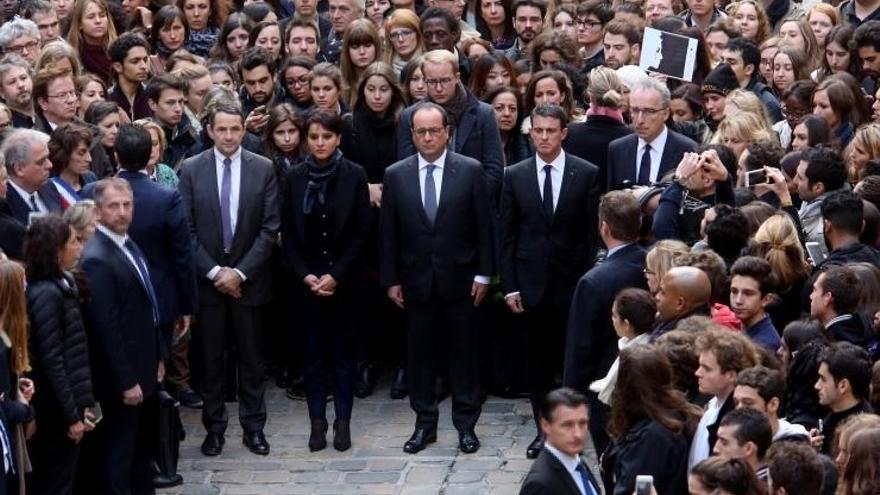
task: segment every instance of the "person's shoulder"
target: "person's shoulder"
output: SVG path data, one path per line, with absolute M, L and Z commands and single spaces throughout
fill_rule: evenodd
M 628 135 L 622 136 L 613 140 L 609 144 L 609 148 L 623 148 L 636 145 L 638 141 L 638 136 L 633 133 Z
M 390 175 L 395 176 L 402 173 L 402 170 L 406 167 L 413 164 L 417 164 L 417 154 L 414 154 L 407 157 L 401 159 L 386 168 L 385 173 L 386 176 Z
M 566 166 L 571 166 L 577 169 L 588 171 L 598 171 L 598 167 L 593 163 L 587 160 L 570 153 L 565 153 L 566 161 Z
M 242 148 L 241 152 L 242 154 L 242 160 L 249 160 L 253 164 L 263 167 L 273 168 L 272 162 L 267 158 Z
M 699 145 L 693 140 L 686 136 L 671 129 L 668 129 L 668 136 L 667 141 L 675 143 L 680 146 L 696 149 Z
M 468 167 L 482 170 L 482 166 L 480 162 L 473 158 L 450 151 L 447 151 L 446 159 L 447 163 L 467 168 Z

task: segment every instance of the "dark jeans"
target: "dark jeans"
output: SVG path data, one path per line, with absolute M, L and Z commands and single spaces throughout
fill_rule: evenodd
M 332 376 L 334 383 L 334 407 L 336 419 L 350 419 L 353 405 L 355 371 L 356 373 L 356 337 L 354 329 L 356 311 L 351 294 L 343 289 L 337 289 L 335 296 L 323 297 L 314 296 L 308 290 L 303 296 L 303 304 L 306 333 L 303 372 L 310 419 L 326 419 L 327 376 Z

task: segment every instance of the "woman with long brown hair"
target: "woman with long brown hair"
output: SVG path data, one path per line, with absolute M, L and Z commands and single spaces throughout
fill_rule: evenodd
M 289 103 L 283 103 L 272 107 L 268 111 L 269 118 L 263 134 L 263 143 L 266 156 L 271 159 L 275 167 L 277 177 L 281 182 L 288 171 L 302 160 L 301 152 L 304 122 L 297 110 Z
M 844 470 L 841 482 L 843 495 L 875 495 L 880 492 L 880 428 L 869 428 L 853 434 L 848 443 L 849 457 Z
M 75 5 L 67 38 L 70 45 L 78 54 L 85 70 L 98 75 L 106 82 L 112 81 L 112 63 L 106 51 L 117 37 L 117 31 L 110 14 L 109 7 L 105 0 L 78 0 Z
M 378 60 L 382 60 L 382 44 L 374 24 L 367 19 L 359 19 L 354 21 L 346 28 L 344 37 L 340 63 L 343 82 L 343 99 L 346 105 L 352 108 L 357 97 L 358 84 L 367 67 Z
M 658 493 L 687 493 L 687 464 L 690 438 L 702 412 L 687 401 L 683 393 L 674 388 L 672 368 L 667 356 L 657 349 L 646 345 L 634 345 L 623 350 L 619 357 L 619 374 L 612 398 L 608 430 L 613 442 L 603 456 L 603 477 L 607 494 L 621 495 L 634 493 L 636 475 L 652 475 Z

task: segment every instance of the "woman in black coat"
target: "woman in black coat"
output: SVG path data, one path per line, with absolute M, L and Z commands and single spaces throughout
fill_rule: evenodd
M 305 161 L 288 171 L 282 214 L 282 233 L 285 255 L 293 278 L 301 284 L 306 341 L 303 370 L 308 408 L 312 426 L 309 447 L 312 452 L 326 448 L 326 433 L 328 426 L 326 415 L 327 377 L 332 373 L 334 380 L 334 447 L 341 452 L 351 447 L 350 422 L 354 393 L 354 380 L 356 366 L 354 324 L 357 320 L 354 289 L 370 227 L 370 209 L 366 175 L 362 167 L 344 158 L 338 149 L 343 125 L 340 117 L 328 111 L 319 109 L 311 113 L 306 122 L 306 139 L 308 151 Z
M 25 242 L 25 260 L 27 268 L 27 309 L 31 324 L 30 343 L 34 365 L 32 377 L 40 393 L 35 396 L 34 406 L 36 411 L 37 431 L 29 444 L 33 468 L 31 483 L 32 494 L 72 494 L 81 439 L 85 433 L 93 428 L 93 418 L 91 410 L 94 406 L 87 339 L 81 311 L 79 291 L 73 277 L 69 272 L 76 264 L 82 249 L 82 243 L 73 228 L 58 216 L 48 216 L 34 221 L 27 231 Z

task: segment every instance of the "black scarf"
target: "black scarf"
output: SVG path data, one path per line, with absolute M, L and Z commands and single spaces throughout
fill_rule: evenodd
M 156 41 L 155 50 L 158 55 L 164 59 L 166 59 L 175 51 L 169 49 L 160 39 Z
M 459 83 L 459 84 L 454 97 L 448 102 L 442 105 L 447 112 L 450 122 L 448 124 L 456 128 L 467 109 L 469 102 L 469 94 L 463 84 Z
M 396 127 L 395 116 L 388 111 L 384 117 L 378 116 L 363 103 L 353 112 L 354 146 L 350 151 L 348 158 L 364 167 L 371 183 L 380 183 L 383 178 L 385 168 L 396 162 Z
M 338 168 L 338 165 L 342 158 L 342 152 L 337 149 L 327 164 L 323 166 L 319 166 L 311 154 L 308 155 L 305 161 L 308 180 L 303 201 L 303 213 L 309 216 L 316 201 L 323 206 L 326 199 L 326 191 L 329 180 L 335 176 Z

